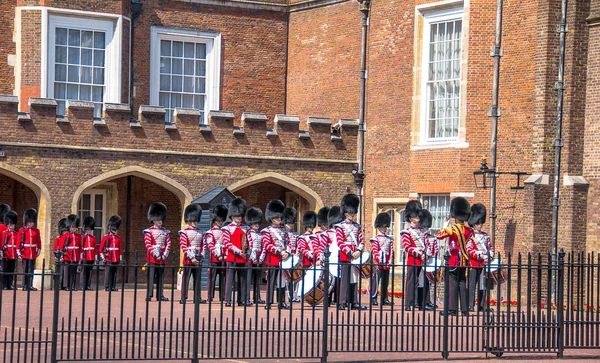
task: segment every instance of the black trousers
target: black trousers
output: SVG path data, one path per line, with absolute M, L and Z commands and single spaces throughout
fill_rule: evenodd
M 449 293 L 449 311 L 458 311 L 459 295 L 460 297 L 460 308 L 462 312 L 467 312 L 467 300 L 466 277 L 466 267 L 458 267 L 454 268 L 451 268 L 449 272 L 449 279 L 448 283 Z
M 429 280 L 423 275 L 423 286 L 418 288 L 419 277 L 423 270 L 422 266 L 407 266 L 406 297 L 405 306 L 425 306 L 431 302 L 430 297 Z M 417 299 L 415 302 L 415 289 L 417 292 Z
M 209 299 L 212 301 L 214 297 L 216 285 L 216 281 L 217 275 L 219 278 L 219 295 L 220 301 L 225 300 L 225 283 L 226 271 L 223 261 L 218 263 L 212 263 L 210 270 L 208 286 L 209 292 Z
M 77 273 L 78 263 L 76 262 L 66 262 L 67 274 L 67 289 L 74 290 L 76 289 L 76 283 Z
M 234 287 L 237 292 L 237 302 L 240 304 L 245 301 L 246 295 L 246 282 L 247 274 L 246 263 L 227 262 L 227 266 L 228 270 L 227 275 L 226 302 L 230 303 L 232 300 L 232 296 L 234 289 Z
M 16 259 L 3 259 L 2 265 L 4 274 L 2 280 L 2 285 L 4 288 L 12 286 L 14 286 L 13 283 L 15 275 L 12 274 L 16 271 Z
M 82 271 L 80 279 L 81 283 L 81 289 L 90 289 L 91 287 L 91 282 L 92 272 L 94 265 L 95 261 L 89 261 L 85 260 L 83 261 L 82 262 Z
M 153 289 L 155 283 L 156 285 L 156 292 L 157 300 L 164 296 L 164 273 L 165 267 L 164 265 L 154 264 L 148 263 L 148 279 L 147 294 L 147 298 L 153 298 Z
M 484 268 L 471 268 L 469 272 L 469 309 L 474 308 L 475 296 L 477 296 L 478 302 L 477 306 L 481 310 L 484 306 L 484 296 L 487 289 L 481 289 L 480 285 L 480 281 L 481 275 L 484 271 Z
M 32 285 L 34 268 L 35 268 L 35 260 L 25 259 L 23 261 L 24 276 L 23 279 L 23 288 L 25 289 L 33 287 Z
M 348 303 L 353 304 L 358 302 L 356 298 L 357 296 L 356 287 L 357 283 L 351 283 L 352 276 L 352 272 L 353 266 L 349 263 L 341 263 L 341 287 L 339 292 L 338 303 L 341 304 L 346 304 Z
M 201 265 L 195 266 L 189 265 L 185 265 L 183 269 L 183 282 L 181 292 L 181 299 L 185 301 L 188 297 L 188 293 L 190 280 L 193 276 L 194 282 L 194 301 L 196 298 L 201 299 L 201 293 L 200 289 L 199 280 L 201 277 Z
M 378 273 L 379 273 L 380 281 L 380 290 L 381 292 L 380 299 L 382 303 L 387 300 L 389 300 L 388 297 L 388 288 L 389 282 L 390 270 L 379 270 Z M 377 293 L 376 291 L 375 294 Z
M 256 303 L 260 300 L 260 282 L 261 272 L 260 265 L 256 264 L 248 264 L 247 271 L 246 296 L 246 300 L 250 302 L 251 298 L 250 293 L 251 285 L 253 285 L 252 301 Z
M 341 278 L 337 277 L 335 277 L 333 282 L 334 286 L 334 287 L 331 292 L 329 298 L 330 303 L 335 304 L 336 304 L 339 299 L 341 284 Z
M 105 266 L 105 281 L 104 286 L 106 290 L 107 289 L 115 290 L 116 292 L 117 275 L 119 263 L 113 263 L 107 262 Z
M 285 281 L 280 268 L 276 266 L 270 266 L 270 269 L 268 271 L 267 296 L 266 301 L 266 305 L 269 306 L 273 303 L 273 297 L 276 290 L 277 292 L 277 302 L 281 303 L 285 302 L 285 288 L 279 288 Z M 280 278 L 283 281 L 279 281 Z

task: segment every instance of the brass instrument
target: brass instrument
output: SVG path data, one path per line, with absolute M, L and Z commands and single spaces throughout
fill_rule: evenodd
M 241 253 L 245 255 L 247 255 L 248 245 L 247 237 L 245 233 L 242 235 L 241 248 Z

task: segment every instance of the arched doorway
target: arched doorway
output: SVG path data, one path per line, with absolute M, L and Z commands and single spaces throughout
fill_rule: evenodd
M 165 176 L 150 170 L 139 167 L 129 167 L 103 174 L 91 179 L 80 186 L 74 196 L 72 207 L 72 212 L 78 214 L 82 219 L 91 214 L 96 220 L 96 237 L 99 245 L 101 236 L 107 233 L 106 225 L 110 216 L 117 214 L 123 219 L 119 233 L 124 242 L 124 252 L 123 257 L 126 263 L 144 265 L 146 253 L 144 244 L 142 230 L 150 226 L 147 217 L 148 208 L 152 202 L 163 202 L 167 207 L 167 216 L 164 226 L 171 231 L 171 246 L 168 264 L 179 265 L 179 236 L 177 232 L 182 226 L 182 213 L 184 206 L 188 204 L 192 198 L 188 190 L 177 182 Z M 166 283 L 174 283 L 171 273 L 165 273 L 165 279 Z M 132 279 L 133 269 L 128 269 L 128 276 L 124 276 L 127 283 Z M 139 279 L 145 279 L 145 274 L 141 274 Z
M 260 208 L 263 212 L 269 200 L 274 199 L 279 199 L 283 201 L 286 206 L 294 207 L 298 211 L 297 222 L 297 230 L 302 232 L 301 225 L 302 215 L 307 211 L 312 210 L 316 211 L 322 207 L 323 203 L 320 197 L 311 189 L 295 180 L 280 174 L 270 172 L 268 173 L 260 174 L 233 184 L 227 188 L 235 194 L 245 199 L 249 207 L 254 206 Z
M 0 203 L 6 203 L 10 205 L 12 209 L 16 211 L 19 216 L 19 224 L 22 224 L 22 220 L 23 212 L 29 208 L 35 208 L 38 212 L 37 228 L 39 229 L 42 242 L 42 258 L 38 258 L 37 262 L 38 268 L 42 266 L 43 260 L 47 262 L 46 266 L 50 266 L 48 262 L 51 255 L 51 248 L 52 242 L 50 237 L 52 232 L 51 225 L 51 201 L 49 192 L 42 182 L 28 173 L 0 161 Z

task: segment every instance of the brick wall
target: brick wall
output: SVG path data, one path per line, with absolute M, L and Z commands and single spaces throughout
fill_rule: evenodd
M 0 203 L 7 203 L 11 208 L 14 211 L 19 215 L 17 227 L 18 229 L 23 223 L 23 214 L 26 209 L 33 208 L 38 209 L 38 200 L 36 195 L 31 189 L 19 182 L 4 175 L 0 175 Z
M 13 41 L 14 21 L 16 0 L 5 0 L 0 3 L 0 23 L 4 25 L 0 31 L 0 94 L 12 94 L 15 85 L 14 68 L 8 64 L 8 55 L 16 55 L 15 43 Z

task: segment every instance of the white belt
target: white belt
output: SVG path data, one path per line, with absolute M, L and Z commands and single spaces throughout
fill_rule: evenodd
M 79 247 L 77 246 L 68 246 L 67 249 L 79 249 Z
M 35 244 L 25 244 L 22 246 L 27 247 L 37 247 L 37 245 Z
M 96 248 L 92 247 L 86 247 L 88 248 L 83 248 L 84 251 L 94 250 Z
M 107 248 L 108 251 L 115 251 L 119 250 L 119 248 Z
M 9 248 L 13 248 L 17 246 L 15 245 L 5 245 L 5 247 Z

